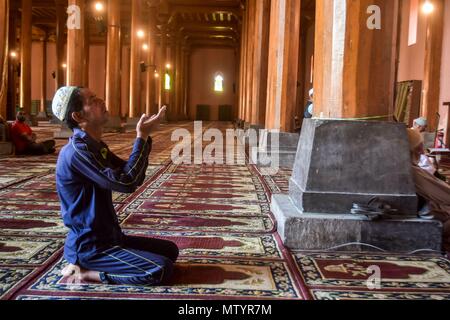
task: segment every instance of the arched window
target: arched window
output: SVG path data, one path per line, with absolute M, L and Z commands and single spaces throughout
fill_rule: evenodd
M 169 73 L 166 73 L 165 76 L 165 90 L 171 90 L 171 78 Z
M 217 92 L 222 92 L 224 91 L 223 84 L 224 79 L 222 75 L 220 75 L 220 74 L 216 76 L 215 79 L 214 91 Z

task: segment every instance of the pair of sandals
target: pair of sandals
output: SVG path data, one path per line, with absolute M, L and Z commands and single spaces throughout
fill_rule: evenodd
M 398 213 L 398 210 L 393 208 L 388 204 L 382 201 L 378 197 L 374 197 L 366 204 L 354 203 L 350 213 L 360 216 L 364 216 L 370 221 L 375 221 L 385 219 L 389 217 Z

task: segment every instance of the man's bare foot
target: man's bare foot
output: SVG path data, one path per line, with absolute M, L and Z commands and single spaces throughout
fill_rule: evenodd
M 76 265 L 70 264 L 64 268 L 61 272 L 61 276 L 68 277 L 71 281 L 86 282 L 92 282 L 101 283 L 100 273 L 95 271 L 85 270 Z
M 71 264 L 69 264 L 61 271 L 61 275 L 65 277 L 67 277 L 75 275 L 80 273 L 81 269 L 79 266 Z

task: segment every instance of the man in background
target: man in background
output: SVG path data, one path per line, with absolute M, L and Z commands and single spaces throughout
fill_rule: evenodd
M 26 113 L 21 109 L 16 116 L 16 120 L 13 124 L 11 128 L 11 139 L 15 147 L 16 155 L 42 155 L 51 154 L 56 151 L 55 146 L 55 140 L 50 140 L 39 143 L 37 141 L 37 136 L 33 132 L 31 128 L 26 123 Z

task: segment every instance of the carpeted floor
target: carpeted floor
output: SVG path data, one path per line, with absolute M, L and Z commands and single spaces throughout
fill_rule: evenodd
M 162 287 L 118 286 L 68 283 L 59 273 L 66 263 L 62 260 L 62 249 L 66 231 L 61 222 L 54 178 L 56 156 L 0 159 L 0 298 L 25 300 L 46 299 L 302 299 L 450 299 L 450 262 L 441 256 L 399 256 L 394 254 L 332 253 L 291 252 L 284 248 L 276 232 L 276 226 L 270 210 L 271 194 L 287 192 L 290 170 L 281 170 L 276 176 L 269 176 L 254 166 L 247 164 L 230 166 L 222 165 L 175 165 L 170 160 L 171 150 L 175 143 L 170 141 L 172 131 L 175 127 L 193 131 L 193 124 L 187 122 L 176 125 L 164 125 L 154 136 L 154 145 L 146 182 L 134 195 L 114 194 L 114 202 L 125 233 L 147 237 L 156 237 L 175 241 L 180 248 L 181 256 L 171 283 Z M 107 134 L 104 139 L 117 154 L 126 158 L 131 150 L 134 134 Z M 374 264 L 381 267 L 381 290 L 369 290 L 366 281 L 370 275 L 367 269 Z M 57 127 L 46 125 L 36 131 L 41 138 L 48 138 Z M 224 123 L 208 123 L 202 130 L 217 126 L 222 131 L 232 126 Z M 65 141 L 59 141 L 57 146 L 62 147 Z

